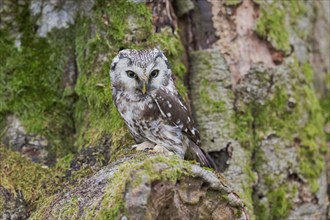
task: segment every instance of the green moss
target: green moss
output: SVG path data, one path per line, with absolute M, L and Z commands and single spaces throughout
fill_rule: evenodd
M 308 9 L 307 8 L 303 1 L 296 1 L 293 0 L 289 1 L 285 1 L 281 2 L 288 12 L 289 12 L 291 24 L 294 25 L 296 25 L 300 17 L 305 15 Z
M 149 158 L 145 155 L 141 155 L 140 159 L 135 159 L 134 161 L 130 161 L 122 164 L 111 179 L 110 188 L 106 189 L 103 198 L 101 205 L 102 207 L 100 213 L 96 214 L 96 219 L 115 219 L 119 217 L 119 215 L 125 215 L 126 211 L 124 204 L 124 197 L 125 187 L 128 185 L 138 186 L 143 180 L 135 177 L 137 176 L 142 177 L 148 179 L 142 179 L 145 181 L 149 184 L 156 180 L 171 181 L 175 182 L 183 176 L 189 176 L 189 171 L 190 163 L 182 160 L 176 156 L 169 157 L 159 156 Z M 160 163 L 167 165 L 168 167 L 161 171 L 163 172 L 156 171 L 155 164 Z
M 269 211 L 270 211 L 268 207 L 268 204 L 265 204 L 259 201 L 258 202 L 257 204 L 256 202 L 254 209 L 255 207 L 254 211 L 255 215 L 256 215 L 257 219 L 264 220 L 268 220 L 270 215 Z
M 47 195 L 49 193 L 53 192 L 56 188 L 56 180 L 52 179 L 54 173 L 50 169 L 42 167 L 41 165 L 33 163 L 29 159 L 22 157 L 19 153 L 11 151 L 6 149 L 0 145 L 0 185 L 8 190 L 15 195 L 19 189 L 23 194 L 26 201 L 34 207 L 36 202 Z
M 289 17 L 290 25 L 296 34 L 304 40 L 306 40 L 308 33 L 309 32 L 305 29 L 299 28 L 298 24 L 302 17 L 306 16 L 306 14 L 308 10 L 306 6 L 306 2 L 302 1 L 296 1 L 293 0 L 289 1 L 281 1 L 281 3 L 286 10 Z
M 324 140 L 324 134 L 321 126 L 324 121 L 319 102 L 312 87 L 312 70 L 305 64 L 294 70 L 298 71 L 302 82 L 297 82 L 294 86 L 294 91 L 295 93 L 294 98 L 297 106 L 292 109 L 289 109 L 288 104 L 289 97 L 283 89 L 279 89 L 273 100 L 269 104 L 270 108 L 265 112 L 264 117 L 266 124 L 271 125 L 282 138 L 293 141 L 294 137 L 297 137 L 300 142 L 298 151 L 299 155 L 299 162 L 300 170 L 304 177 L 308 179 L 311 186 L 314 185 L 312 188 L 316 189 L 315 184 L 315 180 L 319 177 L 324 167 L 323 160 L 323 156 L 327 149 Z M 300 117 L 306 113 L 309 115 L 306 123 L 299 124 Z M 273 115 L 275 117 L 268 117 Z
M 305 76 L 308 83 L 312 83 L 313 81 L 313 74 L 314 76 L 313 70 L 310 64 L 308 63 L 304 63 L 301 68 L 301 69 Z
M 292 205 L 290 200 L 287 196 L 287 191 L 285 188 L 281 187 L 276 189 L 270 190 L 267 196 L 268 199 L 270 204 L 270 215 L 272 219 L 275 219 L 284 218 L 288 215 Z
M 302 64 L 298 70 L 299 70 L 303 73 L 305 77 L 299 79 L 304 82 L 306 78 L 307 82 L 304 86 L 296 85 L 297 97 L 301 103 L 301 108 L 307 112 L 309 120 L 306 124 L 302 125 L 302 129 L 298 132 L 299 136 L 300 145 L 299 150 L 299 162 L 300 170 L 305 178 L 307 179 L 311 187 L 312 192 L 316 192 L 319 187 L 318 186 L 317 180 L 324 168 L 324 162 L 323 164 L 324 156 L 328 149 L 324 137 L 325 137 L 324 132 L 322 126 L 324 123 L 324 118 L 322 114 L 323 112 L 318 99 L 316 95 L 312 86 L 313 72 L 309 64 Z
M 39 208 L 38 207 L 37 211 L 32 213 L 32 215 L 28 218 L 32 220 L 46 219 L 81 219 L 79 218 L 78 218 L 79 210 L 79 202 L 77 198 L 75 197 L 69 199 L 64 203 L 57 206 L 52 205 L 55 200 L 56 202 L 56 196 L 51 196 L 47 198 L 46 198 Z M 52 208 L 50 212 L 50 207 Z
M 287 53 L 291 51 L 290 50 L 289 31 L 286 31 L 292 29 L 298 36 L 305 40 L 307 36 L 307 31 L 300 28 L 298 28 L 298 22 L 306 15 L 307 11 L 306 3 L 303 1 L 288 0 L 288 1 L 259 1 L 254 0 L 260 5 L 260 15 L 257 21 L 256 30 L 257 34 L 271 42 L 272 46 L 276 49 L 281 50 Z
M 243 1 L 241 0 L 225 0 L 225 5 L 230 6 L 235 6 L 241 3 Z
M 324 168 L 324 157 L 318 153 L 318 149 L 312 149 L 311 150 L 309 146 L 301 146 L 299 150 L 299 164 L 300 170 L 305 178 L 307 178 L 312 190 L 312 192 L 316 192 L 317 191 L 319 187 L 317 181 L 317 180 Z
M 244 168 L 244 172 L 247 173 L 248 177 L 247 180 L 243 185 L 243 194 L 240 195 L 242 200 L 243 200 L 248 210 L 252 211 L 253 209 L 253 199 L 252 197 L 253 193 L 253 189 L 251 186 L 255 184 L 256 178 L 255 174 L 253 173 L 251 164 L 246 164 Z
M 253 94 L 241 94 L 242 91 L 240 91 L 236 94 L 236 97 L 242 97 L 246 96 L 247 100 L 245 101 L 237 99 L 235 105 L 240 106 L 236 110 L 236 114 L 232 116 L 236 125 L 235 138 L 239 140 L 243 147 L 252 151 L 258 151 L 258 147 L 261 136 L 274 126 L 274 122 L 281 122 L 281 120 L 276 120 L 278 115 L 277 115 L 276 111 L 279 107 L 279 111 L 281 111 L 281 107 L 283 104 L 278 102 L 281 102 L 283 98 L 279 95 L 279 100 L 274 99 L 266 103 L 263 103 L 256 99 Z M 255 75 L 256 81 L 258 84 L 254 86 L 264 89 L 269 87 L 269 82 L 271 79 L 269 73 L 256 70 L 253 74 Z M 255 162 L 258 163 L 262 161 L 262 160 Z M 256 155 L 258 157 L 262 155 Z
M 324 121 L 319 102 L 312 87 L 312 80 L 313 74 L 309 64 L 305 64 L 301 65 L 294 63 L 291 70 L 292 72 L 292 77 L 300 79 L 293 83 L 293 90 L 294 94 L 289 95 L 287 89 L 278 82 L 274 89 L 274 94 L 263 104 L 253 102 L 245 107 L 245 112 L 236 114 L 237 120 L 237 130 L 236 134 L 241 143 L 247 143 L 257 146 L 255 143 L 262 139 L 264 135 L 270 132 L 274 132 L 283 139 L 292 141 L 297 136 L 301 143 L 299 149 L 301 170 L 306 178 L 317 178 L 320 174 L 323 168 L 322 161 L 323 153 L 326 152 L 326 146 L 323 137 L 323 133 L 321 125 Z M 307 112 L 308 116 L 307 121 L 303 124 L 299 123 L 301 116 Z M 290 108 L 289 100 L 290 98 L 294 100 Z M 250 132 L 254 130 L 256 132 Z
M 236 128 L 235 134 L 240 143 L 248 150 L 252 152 L 254 164 L 252 166 L 254 170 L 258 171 L 266 161 L 262 149 L 259 148 L 261 142 L 269 134 L 276 134 L 277 137 L 288 142 L 297 147 L 300 174 L 307 180 L 310 190 L 314 193 L 319 189 L 318 180 L 324 168 L 324 156 L 327 149 L 322 128 L 324 121 L 321 108 L 312 86 L 313 72 L 309 64 L 300 64 L 296 61 L 291 64 L 290 70 L 282 73 L 276 73 L 273 79 L 269 78 L 269 83 L 273 83 L 272 92 L 263 103 L 253 99 L 244 101 L 237 99 L 237 106 L 239 106 L 234 117 Z M 277 219 L 285 217 L 290 209 L 292 200 L 288 199 L 293 191 L 292 186 L 284 186 L 278 187 L 272 178 L 265 176 L 260 176 L 271 191 L 265 196 L 270 202 L 259 201 L 259 198 L 254 198 L 254 202 L 255 212 L 260 219 L 270 219 L 264 216 L 277 216 Z M 260 82 L 260 88 L 268 88 L 259 72 L 254 72 L 256 80 Z M 238 94 L 238 98 L 242 96 L 249 97 L 245 94 Z M 287 78 L 283 81 L 282 74 Z M 291 84 L 287 88 L 287 82 Z M 272 73 L 265 73 L 267 76 Z
M 78 198 L 73 197 L 64 204 L 62 205 L 61 206 L 60 210 L 56 210 L 56 208 L 51 214 L 54 219 L 78 219 L 79 207 L 79 203 L 77 199 Z
M 195 97 L 193 98 L 198 99 L 195 103 L 200 103 L 197 108 L 202 109 L 201 112 L 212 114 L 213 113 L 221 113 L 225 111 L 227 107 L 226 106 L 226 97 L 227 97 L 232 95 L 232 91 L 225 93 L 227 94 L 222 94 L 223 92 L 217 83 L 213 82 L 208 79 L 209 74 L 205 73 L 215 74 L 213 69 L 213 65 L 216 65 L 211 61 L 215 59 L 214 58 L 212 52 L 208 51 L 209 52 L 194 51 L 196 52 L 191 53 L 191 59 L 196 61 L 192 67 L 194 74 L 193 84 L 198 84 L 197 93 L 194 93 Z M 225 74 L 223 70 L 220 74 Z M 220 57 L 219 60 L 223 61 Z
M 325 119 L 325 125 L 326 141 L 329 142 L 330 142 L 330 129 L 329 131 L 330 125 L 330 110 L 329 112 L 330 106 L 330 95 L 328 92 L 328 95 L 327 95 L 320 100 L 321 107 L 323 112 L 323 115 Z M 328 83 L 329 87 L 328 86 L 328 90 L 330 90 L 330 83 Z M 330 74 L 330 73 L 328 74 L 329 76 Z
M 205 79 L 204 79 L 201 84 L 200 88 L 199 89 L 199 97 L 201 100 L 202 104 L 202 108 L 204 108 L 204 111 L 208 113 L 221 112 L 225 111 L 226 109 L 226 107 L 224 101 L 220 100 L 216 100 L 210 97 L 209 90 L 210 89 L 214 91 L 216 88 L 215 84 L 212 83 Z
M 121 214 L 125 214 L 124 200 L 123 196 L 125 191 L 125 184 L 127 180 L 128 177 L 129 179 L 129 171 L 134 163 L 134 161 L 132 165 L 132 163 L 126 163 L 125 166 L 120 166 L 118 170 L 111 179 L 110 182 L 111 189 L 106 189 L 106 190 L 103 196 L 101 206 L 103 207 L 100 212 L 96 215 L 96 219 L 115 219 Z
M 288 104 L 289 97 L 284 88 L 278 85 L 275 89 L 275 94 L 273 98 L 267 101 L 264 106 L 259 106 L 258 110 L 256 113 L 255 124 L 259 131 L 257 132 L 258 138 L 262 138 L 264 134 L 271 131 L 272 129 L 276 131 L 276 134 L 285 139 L 291 140 L 296 131 L 296 119 L 300 116 L 294 112 L 290 112 Z M 291 121 L 293 123 L 287 123 Z
M 5 208 L 5 199 L 4 195 L 0 194 L 0 214 L 2 214 Z
M 288 216 L 292 206 L 292 200 L 297 192 L 297 187 L 294 185 L 283 184 L 278 187 L 278 180 L 275 180 L 273 176 L 265 176 L 265 182 L 268 187 L 266 198 L 260 201 L 259 198 L 254 198 L 255 204 L 255 213 L 258 219 L 271 219 L 269 220 L 283 219 Z
M 233 117 L 234 122 L 236 126 L 235 133 L 235 137 L 242 145 L 244 147 L 248 149 L 253 149 L 255 145 L 254 142 L 253 124 L 254 118 L 252 114 L 251 108 L 247 108 L 243 110 L 240 109 L 240 112 L 237 112 Z
M 30 220 L 34 220 L 45 219 L 46 212 L 48 207 L 50 207 L 52 203 L 53 203 L 56 198 L 56 196 L 54 195 L 50 196 L 49 196 L 43 199 L 42 202 L 40 202 L 38 207 L 35 212 L 32 212 L 30 217 L 29 218 Z
M 57 160 L 56 165 L 54 169 L 58 174 L 59 175 L 63 174 L 69 169 L 70 163 L 73 160 L 74 156 L 73 154 L 69 154 Z
M 238 219 L 242 218 L 242 216 L 243 212 L 240 210 L 234 210 L 234 215 L 236 219 Z
M 289 35 L 285 28 L 286 26 L 285 21 L 286 11 L 279 7 L 276 0 L 271 4 L 261 7 L 260 11 L 260 15 L 257 21 L 256 30 L 257 34 L 271 42 L 272 45 L 277 49 L 282 50 L 289 53 L 290 49 Z
M 72 34 L 70 30 L 66 31 L 57 30 L 56 34 L 50 34 L 48 39 L 36 36 L 28 12 L 24 11 L 21 15 L 25 19 L 19 19 L 23 28 L 21 39 L 21 44 L 18 48 L 14 46 L 14 39 L 4 30 L 0 30 L 1 63 L 0 74 L 0 114 L 4 117 L 9 114 L 13 114 L 19 117 L 26 131 L 30 133 L 37 133 L 47 137 L 53 150 L 62 155 L 72 151 L 72 143 L 73 141 L 71 133 L 74 126 L 71 119 L 70 110 L 72 106 L 73 98 L 64 95 L 65 86 L 61 82 L 68 57 L 72 50 Z

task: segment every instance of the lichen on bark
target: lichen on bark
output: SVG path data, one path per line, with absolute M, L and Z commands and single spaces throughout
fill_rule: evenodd
M 210 56 L 210 49 L 190 52 L 192 62 L 191 69 L 192 102 L 204 141 L 204 147 L 211 150 L 210 155 L 224 162 L 219 164 L 228 180 L 234 182 L 244 176 L 244 184 L 234 184 L 245 190 L 243 197 L 247 203 L 252 218 L 268 219 L 299 218 L 315 216 L 325 216 L 328 203 L 323 160 L 326 149 L 322 127 L 324 123 L 321 108 L 312 85 L 313 71 L 309 62 L 308 42 L 315 16 L 315 4 L 310 1 L 254 1 L 246 0 L 236 4 L 229 5 L 225 2 L 209 1 L 212 6 L 212 22 L 219 40 L 210 46 L 213 50 L 218 49 L 219 57 L 224 56 L 225 63 L 218 61 L 218 65 L 211 64 L 217 55 Z M 212 108 L 214 102 L 208 102 L 208 109 L 204 105 L 214 96 L 224 102 L 223 109 Z M 214 136 L 221 137 L 221 141 L 211 142 L 210 133 L 220 133 Z M 209 86 L 203 86 L 203 77 L 207 81 Z M 226 71 L 230 71 L 227 78 L 222 77 Z M 195 92 L 202 88 L 206 91 L 202 93 Z M 249 158 L 247 162 L 239 158 Z M 206 94 L 208 98 L 201 99 Z M 238 157 L 242 152 L 244 157 Z M 215 89 L 211 90 L 215 83 Z M 228 78 L 232 79 L 225 83 Z
M 311 87 L 311 81 L 307 80 L 303 66 L 296 65 L 288 60 L 287 66 L 276 70 L 254 69 L 236 86 L 236 101 L 237 115 L 242 126 L 246 125 L 245 131 L 252 129 L 253 133 L 240 133 L 246 135 L 239 137 L 246 142 L 243 145 L 252 147 L 255 162 L 253 168 L 258 174 L 259 182 L 255 190 L 256 214 L 262 216 L 268 213 L 268 217 L 275 219 L 287 217 L 294 205 L 293 198 L 302 193 L 294 188 L 309 186 L 304 193 L 310 193 L 311 197 L 316 196 L 315 192 L 319 191 L 319 183 L 324 167 L 323 156 L 326 151 L 322 127 L 316 125 L 323 124 L 322 113 L 318 101 Z M 276 176 L 274 181 L 266 181 L 270 173 Z M 319 197 L 320 205 L 324 211 L 324 197 Z M 269 189 L 281 187 L 281 191 L 273 191 Z M 260 211 L 261 203 L 264 211 Z M 285 196 L 279 194 L 285 191 Z M 293 70 L 288 66 L 294 65 Z M 306 198 L 306 202 L 310 201 Z

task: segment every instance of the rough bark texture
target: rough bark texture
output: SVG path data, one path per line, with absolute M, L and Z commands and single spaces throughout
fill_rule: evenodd
M 181 18 L 183 23 L 191 24 L 184 35 L 190 61 L 190 75 L 191 99 L 202 136 L 202 144 L 214 158 L 226 177 L 242 195 L 253 218 L 262 219 L 326 219 L 328 203 L 326 173 L 324 169 L 324 154 L 327 150 L 322 127 L 323 122 L 322 113 L 313 89 L 313 65 L 318 73 L 314 79 L 320 83 L 320 77 L 328 76 L 329 34 L 318 35 L 319 43 L 314 43 L 317 50 L 313 53 L 309 52 L 311 38 L 315 38 L 314 30 L 325 24 L 329 25 L 328 14 L 323 9 L 319 11 L 315 9 L 328 3 L 306 1 L 244 1 L 209 1 L 195 2 L 195 10 Z M 216 41 L 202 41 L 200 36 L 215 33 Z M 202 25 L 203 20 L 207 20 L 209 25 Z M 310 62 L 312 56 L 317 63 Z M 324 82 L 320 89 L 327 86 Z M 319 48 L 322 43 L 324 50 Z M 326 26 L 322 31 L 328 30 Z
M 244 212 L 241 200 L 231 190 L 225 181 L 222 176 L 217 176 L 210 171 L 204 170 L 197 165 L 192 165 L 177 158 L 168 158 L 160 156 L 142 155 L 123 159 L 102 169 L 90 177 L 83 180 L 81 184 L 73 189 L 66 192 L 61 192 L 51 198 L 49 202 L 32 215 L 31 219 L 96 219 L 188 219 L 248 219 Z
M 0 0 L 0 138 L 0 219 L 125 219 L 249 219 L 296 219 L 326 219 L 328 204 L 327 184 L 324 157 L 327 148 L 323 130 L 324 118 L 318 99 L 322 99 L 323 109 L 328 109 L 329 75 L 329 1 L 286 1 L 228 0 L 220 1 L 166 0 L 162 1 L 90 0 L 78 1 L 42 0 L 20 1 Z M 120 48 L 140 48 L 160 46 L 170 60 L 179 92 L 192 107 L 201 132 L 203 146 L 214 159 L 222 175 L 175 157 L 132 152 L 129 146 L 134 143 L 112 103 L 108 74 L 111 60 Z M 330 118 L 329 113 L 326 118 L 329 128 Z M 313 81 L 318 95 L 314 93 Z

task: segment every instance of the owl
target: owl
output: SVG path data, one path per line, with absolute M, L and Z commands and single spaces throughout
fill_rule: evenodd
M 172 77 L 172 73 L 167 59 L 160 49 L 156 49 L 139 50 L 127 49 L 120 51 L 118 55 L 113 59 L 110 72 L 110 78 L 112 89 L 112 94 L 114 103 L 120 114 L 123 118 L 137 144 L 132 146 L 137 150 L 153 149 L 153 151 L 178 154 L 181 158 L 194 159 L 198 160 L 203 166 L 207 166 L 215 169 L 216 167 L 208 154 L 200 148 L 200 136 L 190 112 L 177 91 Z

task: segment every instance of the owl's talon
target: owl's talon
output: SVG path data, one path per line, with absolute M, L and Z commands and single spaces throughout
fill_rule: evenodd
M 156 145 L 151 151 L 151 152 L 156 153 L 161 153 L 167 155 L 173 155 L 175 154 L 164 147 L 160 145 Z
M 152 150 L 155 145 L 156 144 L 154 144 L 150 142 L 146 141 L 147 142 L 143 142 L 139 144 L 132 145 L 132 149 L 138 151 L 147 151 Z

